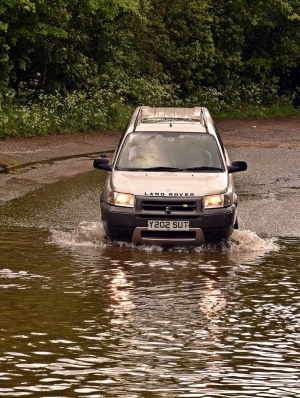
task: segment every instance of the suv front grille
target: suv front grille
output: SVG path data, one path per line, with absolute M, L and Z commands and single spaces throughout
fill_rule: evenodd
M 161 199 L 157 201 L 153 200 L 141 200 L 141 210 L 145 212 L 160 212 L 167 215 L 169 211 L 171 214 L 182 213 L 192 213 L 197 211 L 197 202 L 195 201 L 181 200 L 177 201 Z

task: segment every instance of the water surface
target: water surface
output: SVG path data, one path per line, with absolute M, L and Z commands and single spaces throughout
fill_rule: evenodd
M 293 232 L 294 225 L 283 235 L 274 236 L 266 230 L 258 236 L 254 229 L 244 228 L 234 234 L 229 248 L 216 247 L 176 248 L 165 250 L 154 247 L 136 247 L 129 245 L 110 245 L 103 241 L 103 231 L 99 215 L 99 191 L 105 175 L 94 171 L 44 188 L 1 206 L 0 228 L 0 297 L 1 307 L 0 344 L 0 396 L 63 397 L 260 397 L 300 397 L 300 324 L 300 271 L 299 236 Z M 245 203 L 251 193 L 241 178 L 238 182 Z M 244 205 L 240 215 L 245 227 L 252 214 Z

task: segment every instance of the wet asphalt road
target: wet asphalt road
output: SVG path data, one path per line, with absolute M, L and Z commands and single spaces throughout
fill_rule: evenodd
M 246 160 L 249 169 L 245 172 L 235 174 L 235 185 L 239 195 L 240 200 L 239 205 L 239 224 L 241 229 L 248 229 L 256 232 L 257 234 L 267 236 L 300 236 L 300 148 L 232 148 L 228 150 L 231 160 Z
M 239 221 L 240 229 L 248 229 L 262 236 L 300 236 L 300 171 L 300 147 L 265 148 L 249 147 L 239 148 L 229 147 L 228 150 L 231 160 L 245 160 L 248 164 L 248 171 L 235 174 L 235 184 L 240 198 L 239 207 Z M 77 174 L 93 170 L 93 159 L 88 157 L 55 162 L 51 164 L 41 165 L 9 175 L 0 174 L 0 204 L 17 198 L 46 184 L 53 183 L 58 180 L 67 179 Z

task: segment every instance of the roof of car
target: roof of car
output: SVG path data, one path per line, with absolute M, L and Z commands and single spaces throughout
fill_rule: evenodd
M 142 106 L 135 110 L 127 128 L 127 132 L 136 131 L 173 131 L 209 133 L 215 135 L 215 130 L 213 121 L 209 112 L 206 108 L 202 107 L 186 108 L 156 107 Z

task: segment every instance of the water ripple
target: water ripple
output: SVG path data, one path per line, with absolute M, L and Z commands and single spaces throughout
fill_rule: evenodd
M 197 251 L 147 251 L 139 248 L 103 245 L 84 246 L 49 244 L 47 236 L 44 245 L 37 244 L 32 233 L 26 244 L 34 246 L 34 251 L 22 255 L 26 240 L 20 231 L 23 243 L 20 252 L 14 245 L 14 255 L 23 260 L 18 263 L 11 263 L 10 247 L 3 245 L 2 250 L 6 262 L 1 280 L 5 286 L 16 282 L 27 289 L 15 289 L 12 285 L 0 290 L 2 317 L 0 347 L 0 396 L 65 397 L 190 397 L 278 397 L 299 395 L 300 375 L 299 347 L 300 343 L 299 322 L 300 257 L 298 239 L 277 239 L 273 250 L 252 252 L 242 245 L 237 249 Z

